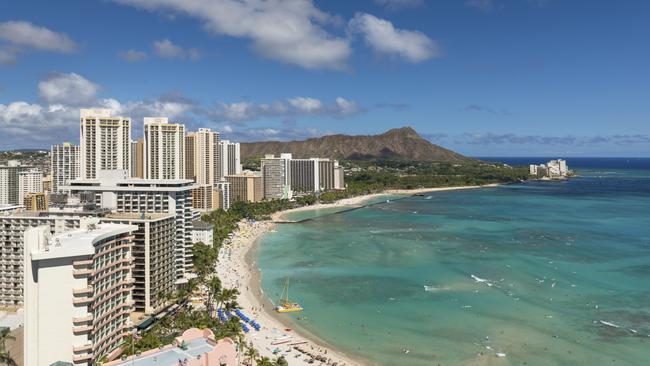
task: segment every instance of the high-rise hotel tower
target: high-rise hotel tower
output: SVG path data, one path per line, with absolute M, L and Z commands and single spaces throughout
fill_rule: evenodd
M 84 179 L 95 179 L 99 170 L 125 170 L 130 172 L 131 154 L 131 119 L 127 117 L 112 117 L 109 109 L 80 109 L 80 155 L 81 159 L 80 170 L 80 176 Z
M 146 179 L 185 179 L 185 126 L 181 124 L 168 123 L 168 119 L 163 117 L 144 117 L 144 174 Z

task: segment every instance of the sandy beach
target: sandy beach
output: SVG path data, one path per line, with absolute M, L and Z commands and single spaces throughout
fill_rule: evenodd
M 255 251 L 260 239 L 264 234 L 275 230 L 275 224 L 271 221 L 254 222 L 242 220 L 230 243 L 225 244 L 220 251 L 216 271 L 224 287 L 238 289 L 240 293 L 238 300 L 244 314 L 257 321 L 262 327 L 260 331 L 251 330 L 246 336 L 246 342 L 252 343 L 262 356 L 273 358 L 284 355 L 290 365 L 334 365 L 370 365 L 370 362 L 352 357 L 334 349 L 312 335 L 295 329 L 291 319 L 287 316 L 273 312 L 273 304 L 264 296 L 260 282 L 260 273 L 255 261 Z M 463 187 L 427 188 L 412 190 L 395 190 L 344 199 L 330 204 L 320 204 L 279 212 L 272 216 L 272 221 L 281 221 L 286 213 L 343 206 L 360 207 L 367 201 L 386 195 L 409 195 L 429 192 L 487 187 L 489 186 L 465 186 Z M 310 361 L 316 356 L 326 361 Z

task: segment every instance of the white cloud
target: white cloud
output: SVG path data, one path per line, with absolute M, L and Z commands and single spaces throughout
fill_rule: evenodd
M 247 102 L 239 102 L 230 104 L 224 103 L 219 103 L 218 112 L 217 112 L 224 120 L 235 121 L 239 121 L 255 119 L 258 113 L 256 110 L 258 109 L 253 103 Z
M 45 101 L 49 103 L 59 103 L 67 105 L 81 105 L 93 102 L 99 89 L 99 86 L 80 75 L 75 73 L 71 73 L 63 74 L 56 74 L 43 81 L 39 82 L 38 86 L 39 96 Z
M 324 116 L 336 118 L 346 118 L 364 111 L 355 102 L 339 97 L 329 104 L 312 97 L 294 97 L 267 103 L 256 103 L 248 101 L 233 103 L 217 103 L 214 108 L 206 108 L 178 93 L 167 94 L 156 98 L 139 100 L 123 101 L 113 98 L 96 98 L 100 86 L 76 73 L 53 75 L 37 84 L 40 100 L 36 102 L 17 101 L 6 104 L 0 104 L 0 134 L 6 143 L 6 148 L 31 147 L 43 147 L 63 141 L 75 141 L 78 134 L 79 108 L 105 108 L 110 110 L 112 115 L 131 117 L 133 124 L 133 136 L 139 136 L 142 132 L 142 118 L 146 116 L 167 116 L 173 121 L 186 124 L 189 129 L 196 127 L 196 120 L 208 121 L 207 126 L 218 129 L 231 135 L 245 140 L 258 139 L 271 139 L 278 140 L 303 138 L 322 133 L 315 130 L 294 128 L 296 124 L 284 124 L 289 120 L 295 121 L 295 117 L 311 117 Z M 257 120 L 266 117 L 276 117 L 282 119 L 277 123 L 284 128 L 266 127 L 249 128 L 241 122 Z
M 136 62 L 145 60 L 148 56 L 146 52 L 136 50 L 132 49 L 131 49 L 124 51 L 120 51 L 119 56 L 124 60 L 128 62 Z
M 441 57 L 441 52 L 437 43 L 422 33 L 417 31 L 404 30 L 395 28 L 391 22 L 365 13 L 357 13 L 354 18 L 350 20 L 349 25 L 351 32 L 361 34 L 364 38 L 367 44 L 376 51 L 380 53 L 390 54 L 402 57 L 411 62 L 419 62 L 436 57 Z
M 322 116 L 329 116 L 337 118 L 342 118 L 358 114 L 364 111 L 355 102 L 339 97 L 336 98 L 334 103 L 327 104 L 318 99 L 309 97 L 295 97 L 284 100 L 276 101 L 269 104 L 265 103 L 258 104 L 251 102 L 219 103 L 216 108 L 204 112 L 211 118 L 216 121 L 241 122 L 251 121 L 267 117 L 273 117 Z
M 58 33 L 43 27 L 37 26 L 29 22 L 23 21 L 7 21 L 0 23 L 0 39 L 1 39 L 17 46 L 23 46 L 39 50 L 63 53 L 69 53 L 75 51 L 77 47 L 76 43 L 69 38 L 65 33 Z
M 233 129 L 232 126 L 228 132 L 223 127 L 221 130 L 228 133 L 228 138 L 237 141 L 247 142 L 248 141 L 262 141 L 269 140 L 276 141 L 299 140 L 331 134 L 333 133 L 330 131 L 323 132 L 312 128 L 284 128 L 282 129 L 270 127 L 258 128 L 247 128 Z
M 183 59 L 188 58 L 193 61 L 198 61 L 201 57 L 200 51 L 195 48 L 191 48 L 186 50 L 170 41 L 169 39 L 162 39 L 164 40 L 153 41 L 153 49 L 154 53 L 160 57 L 172 59 L 175 58 L 179 59 Z
M 361 109 L 355 102 L 347 100 L 341 97 L 337 97 L 336 100 L 336 104 L 338 113 L 343 116 L 352 115 L 359 113 Z
M 165 58 L 185 58 L 185 51 L 180 47 L 171 42 L 168 38 L 163 40 L 153 42 L 153 48 L 155 53 L 159 56 Z
M 250 39 L 254 50 L 264 57 L 311 69 L 343 69 L 351 52 L 348 39 L 332 35 L 324 28 L 329 24 L 336 23 L 338 18 L 318 9 L 311 0 L 269 0 L 265 1 L 255 0 L 115 0 L 122 3 L 153 11 L 165 10 L 184 14 L 199 19 L 207 31 L 221 35 Z
M 316 111 L 322 109 L 323 105 L 321 101 L 317 99 L 306 97 L 297 97 L 288 99 L 289 104 L 293 107 L 299 110 L 307 112 L 311 112 Z

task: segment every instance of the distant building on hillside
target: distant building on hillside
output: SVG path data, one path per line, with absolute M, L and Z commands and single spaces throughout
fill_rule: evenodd
M 564 178 L 571 174 L 566 161 L 561 159 L 557 159 L 555 160 L 551 160 L 547 163 L 538 165 L 532 164 L 529 167 L 529 174 L 537 178 L 546 179 L 559 179 Z

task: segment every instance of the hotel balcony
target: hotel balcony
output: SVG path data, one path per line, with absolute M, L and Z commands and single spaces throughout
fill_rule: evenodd
M 76 305 L 85 305 L 91 303 L 94 299 L 94 297 L 91 296 L 89 297 L 74 298 L 73 300 L 73 304 Z
M 93 326 L 91 325 L 87 325 L 83 326 L 73 327 L 73 333 L 76 334 L 91 332 L 93 330 Z
M 73 276 L 77 277 L 84 276 L 92 275 L 93 274 L 93 270 L 91 269 L 79 269 L 77 270 L 73 270 Z
M 76 363 L 82 363 L 89 362 L 92 358 L 92 353 L 88 353 L 86 354 L 73 356 L 73 362 Z
M 93 292 L 93 288 L 91 286 L 87 286 L 89 287 L 77 289 L 73 289 L 73 295 L 79 295 L 91 293 Z
M 87 344 L 79 346 L 75 346 L 73 347 L 73 351 L 74 353 L 87 352 L 92 351 L 93 347 L 93 344 L 91 343 L 87 343 Z M 78 355 L 81 356 L 83 355 Z
M 86 316 L 78 317 L 73 317 L 73 319 L 72 319 L 74 324 L 85 323 L 91 322 L 94 318 L 95 317 L 91 314 L 87 314 Z
M 76 267 L 88 266 L 93 264 L 93 260 L 91 259 L 87 260 L 83 260 L 75 261 L 73 262 L 73 266 Z

